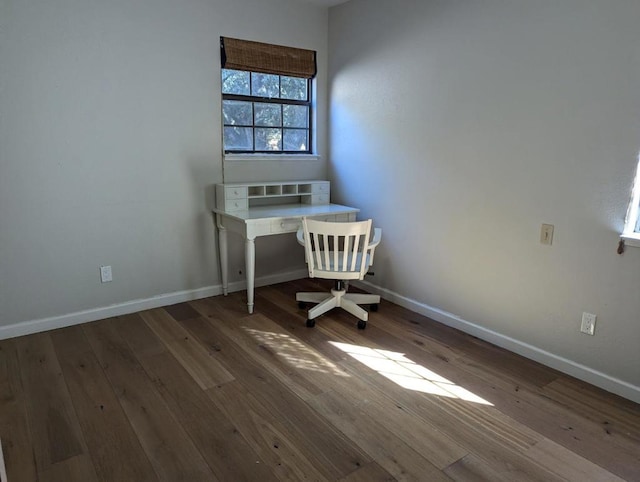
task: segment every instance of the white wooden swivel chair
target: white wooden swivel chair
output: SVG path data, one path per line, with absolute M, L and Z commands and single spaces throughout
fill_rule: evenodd
M 307 327 L 315 327 L 315 319 L 335 307 L 341 307 L 358 318 L 358 329 L 365 329 L 368 318 L 368 311 L 357 305 L 368 304 L 374 311 L 380 302 L 379 295 L 352 293 L 347 293 L 348 280 L 362 280 L 373 262 L 375 248 L 381 240 L 381 228 L 375 228 L 373 240 L 370 240 L 372 220 L 356 222 L 326 222 L 303 218 L 302 227 L 297 233 L 299 243 L 303 245 L 310 278 L 332 279 L 336 282 L 330 293 L 312 292 L 298 292 L 295 297 L 301 308 L 306 303 L 319 303 L 308 311 Z

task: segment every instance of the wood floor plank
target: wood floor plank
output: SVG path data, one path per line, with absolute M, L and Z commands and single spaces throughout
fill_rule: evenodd
M 395 304 L 385 302 L 380 307 L 379 312 L 383 315 L 382 322 L 379 326 L 384 329 L 390 324 L 395 331 L 397 329 L 406 336 L 413 343 L 412 336 L 416 335 L 420 338 L 426 334 L 430 340 L 437 342 L 442 346 L 446 346 L 458 354 L 464 354 L 470 347 L 474 339 L 472 336 L 460 331 L 452 329 L 425 316 L 407 309 Z
M 456 417 L 462 417 L 468 425 L 480 424 L 489 429 L 499 439 L 501 444 L 507 444 L 516 450 L 524 451 L 540 440 L 540 436 L 508 417 L 504 417 L 496 410 L 489 412 L 480 408 L 476 410 L 470 410 L 466 408 L 467 403 L 450 402 L 444 398 L 443 405 L 448 407 L 449 416 Z M 354 329 L 349 325 L 329 318 L 325 323 L 315 328 L 327 333 L 327 340 L 347 342 L 358 347 L 366 347 L 378 349 L 387 349 L 389 344 L 395 349 L 400 349 L 400 340 L 394 340 L 393 336 L 387 335 L 380 339 L 376 334 L 370 335 L 372 331 L 369 326 L 364 332 Z M 393 430 L 392 415 L 399 410 L 397 400 L 390 394 L 405 390 L 396 386 L 395 389 L 384 389 L 384 396 L 391 402 L 397 402 L 380 411 L 380 419 L 390 424 L 390 430 Z M 350 373 L 363 378 L 368 386 L 375 386 L 379 375 L 372 371 L 352 360 L 344 366 L 350 366 Z M 405 348 L 411 348 L 411 356 L 422 354 L 422 358 L 415 358 L 421 361 L 427 354 L 429 362 L 427 365 L 430 369 L 435 362 L 439 368 L 449 364 L 431 353 L 426 353 L 405 343 Z M 447 460 L 431 460 L 439 467 L 443 467 L 457 458 Z M 358 387 L 353 393 L 366 393 L 366 389 Z M 384 341 L 385 345 L 379 345 L 374 342 L 375 338 Z M 467 452 L 457 452 L 458 458 L 464 456 Z M 429 439 L 422 436 L 423 441 Z M 323 349 L 323 355 L 328 353 Z M 442 440 L 447 440 L 446 435 Z
M 41 333 L 26 337 L 22 337 L 15 340 L 18 351 L 22 374 L 22 378 L 36 463 L 38 472 L 44 472 L 53 465 L 72 457 L 86 453 L 83 437 L 64 378 L 48 333 Z
M 487 481 L 498 482 L 513 482 L 511 474 L 506 477 L 496 471 L 484 460 L 480 459 L 473 454 L 469 454 L 447 468 L 443 471 L 452 479 L 459 482 L 483 482 Z
M 458 402 L 443 398 L 416 395 L 394 387 L 392 382 L 381 382 L 383 392 L 389 394 L 398 404 L 402 408 L 420 419 L 428 420 L 429 423 L 483 460 L 503 477 L 508 480 L 544 480 L 548 481 L 561 479 L 524 455 L 522 450 L 533 441 L 527 442 L 528 431 L 511 423 L 500 421 L 496 422 L 499 430 L 493 424 L 485 427 L 483 418 L 478 416 L 478 409 L 463 409 L 468 402 Z
M 187 319 L 194 318 L 200 316 L 200 315 L 190 304 L 185 302 L 186 303 L 180 303 L 164 307 L 163 309 L 168 313 L 177 321 L 181 321 Z
M 219 324 L 218 329 L 241 348 L 258 363 L 268 369 L 270 373 L 304 400 L 322 392 L 321 388 L 311 382 L 297 371 L 294 367 L 303 367 L 309 370 L 337 370 L 333 364 L 291 336 L 280 331 L 276 332 L 269 330 L 273 326 L 266 323 L 266 318 L 259 313 L 254 316 L 248 317 L 235 324 Z
M 181 425 L 176 421 L 133 353 L 118 332 L 113 320 L 104 320 L 84 325 L 83 329 L 128 418 L 157 474 L 161 480 L 174 481 L 210 481 L 216 478 Z
M 620 482 L 624 480 L 613 474 L 590 461 L 583 458 L 562 446 L 547 439 L 543 439 L 527 451 L 528 456 L 539 463 L 543 464 L 567 480 L 571 480 L 587 482 L 607 481 L 612 482 Z
M 376 462 L 372 462 L 360 468 L 348 475 L 340 479 L 340 482 L 389 482 L 398 480 Z
M 617 432 L 607 433 L 606 428 L 599 423 L 588 419 L 565 405 L 560 404 L 547 397 L 539 389 L 513 385 L 513 380 L 501 379 L 497 368 L 478 364 L 475 359 L 463 357 L 460 359 L 462 370 L 473 372 L 479 377 L 485 379 L 489 385 L 498 389 L 501 396 L 495 401 L 501 412 L 526 426 L 533 427 L 542 436 L 546 437 L 603 467 L 610 467 L 609 470 L 620 477 L 632 479 L 640 475 L 640 452 L 638 443 Z M 474 388 L 481 395 L 486 387 L 479 385 Z M 611 450 L 602 450 L 603 445 L 610 446 Z
M 481 395 L 490 400 L 504 401 L 505 398 L 516 404 L 523 404 L 522 398 L 517 396 L 524 386 L 539 392 L 540 388 L 548 385 L 553 386 L 553 382 L 558 379 L 558 373 L 541 366 L 534 366 L 532 373 L 529 366 L 533 362 L 519 360 L 517 355 L 510 354 L 497 356 L 493 359 L 492 354 L 501 350 L 490 346 L 486 353 L 476 357 L 475 353 L 484 350 L 484 342 L 469 342 L 474 339 L 463 334 L 462 337 L 453 337 L 453 342 L 448 338 L 452 337 L 445 333 L 442 329 L 455 333 L 455 330 L 445 327 L 435 331 L 438 342 L 451 346 L 456 350 L 461 347 L 470 348 L 470 355 L 460 351 L 454 359 L 445 359 L 437 360 L 440 364 L 435 363 L 436 367 L 445 373 L 458 373 L 457 379 L 463 384 L 470 383 L 472 389 L 479 389 Z M 629 464 L 633 465 L 637 462 L 629 455 L 619 454 L 612 454 L 606 451 L 608 460 L 604 458 L 605 454 L 598 456 L 603 464 L 620 465 L 622 459 L 622 468 L 628 476 L 633 476 L 632 467 L 625 465 L 624 460 Z M 423 323 L 419 316 L 414 314 L 409 316 L 404 322 L 407 328 L 414 332 L 418 330 L 424 330 Z M 274 295 L 273 291 L 278 291 L 273 287 L 269 287 L 268 295 L 270 299 L 275 299 L 290 312 L 295 311 L 285 301 L 283 292 Z M 377 325 L 371 322 L 366 330 L 368 342 L 376 338 L 381 339 L 376 332 Z M 540 414 L 540 409 L 532 403 L 525 403 L 525 407 L 520 407 L 521 412 L 536 413 Z M 507 370 L 507 376 L 503 378 L 502 364 L 510 362 L 515 359 L 517 369 Z M 349 340 L 354 341 L 358 335 L 347 323 L 342 328 L 344 332 L 349 332 Z M 528 426 L 535 426 L 541 420 L 533 420 L 521 417 L 516 417 L 518 421 Z M 461 366 L 453 366 L 458 359 L 466 357 L 465 363 Z M 597 433 L 591 430 L 586 437 L 591 440 Z M 404 340 L 405 342 L 416 341 L 411 332 L 410 338 Z M 427 366 L 434 367 L 434 361 L 432 357 Z M 517 411 L 508 411 L 509 415 L 513 416 L 517 415 Z M 529 383 L 529 378 L 533 372 L 534 383 Z M 335 320 L 342 318 L 341 316 L 331 316 L 330 319 Z M 323 324 L 319 322 L 315 329 L 322 329 Z M 477 376 L 476 369 L 483 373 L 482 377 Z M 395 336 L 395 330 L 386 330 Z M 548 422 L 549 413 L 544 415 Z M 485 371 L 485 366 L 489 367 L 489 372 Z M 394 310 L 402 312 L 397 306 Z M 573 422 L 580 421 L 574 417 Z M 411 349 L 409 343 L 405 345 Z M 631 407 L 638 407 L 634 403 Z M 572 427 L 570 423 L 565 427 Z M 630 418 L 634 420 L 633 413 Z M 382 327 L 388 327 L 384 323 Z M 423 341 L 425 337 L 418 340 Z M 534 398 L 541 395 L 536 394 Z M 427 334 L 431 336 L 431 331 Z M 545 374 L 546 369 L 549 373 Z
M 230 340 L 219 330 L 219 326 L 224 320 L 212 318 L 195 318 L 180 323 L 206 346 L 218 346 L 219 354 L 227 360 L 227 365 L 233 367 L 233 373 L 247 391 L 253 395 L 275 419 L 280 420 L 295 439 L 300 440 L 300 445 L 306 448 L 307 456 L 317 468 L 323 466 L 330 467 L 340 477 L 371 461 L 369 457 L 357 446 L 345 440 L 300 398 L 273 376 L 270 372 L 247 356 L 244 351 Z M 199 311 L 204 308 L 199 305 Z
M 427 454 L 427 459 L 437 467 L 443 468 L 467 454 L 466 450 L 425 422 L 417 425 L 407 413 L 397 409 L 393 401 L 368 388 L 365 384 L 357 384 L 357 377 L 345 378 L 345 373 L 318 351 L 311 348 L 287 333 L 276 323 L 262 316 L 251 316 L 251 327 L 260 333 L 268 333 L 274 342 L 270 344 L 271 354 L 281 357 L 282 363 L 270 368 L 272 373 L 282 370 L 281 377 L 289 384 L 306 377 L 310 382 L 315 378 L 325 386 L 330 388 L 356 405 L 365 400 L 367 412 L 387 429 L 420 453 Z M 263 365 L 269 367 L 271 361 L 265 357 L 261 361 Z M 330 346 L 325 338 L 322 344 L 329 350 Z M 352 398 L 351 393 L 357 393 L 358 399 Z M 291 353 L 291 347 L 295 347 L 295 353 Z M 241 324 L 237 329 L 242 330 Z M 255 356 L 260 359 L 260 354 Z M 307 400 L 309 395 L 305 393 Z
M 594 440 L 600 431 L 604 432 L 606 428 L 599 427 L 569 410 L 552 403 L 545 397 L 539 397 L 540 387 L 547 380 L 557 380 L 557 372 L 550 370 L 549 375 L 538 375 L 545 368 L 537 365 L 533 371 L 536 375 L 534 384 L 527 382 L 532 370 L 524 368 L 536 363 L 528 361 L 521 362 L 522 373 L 517 379 L 514 370 L 507 370 L 507 376 L 503 376 L 504 372 L 496 361 L 486 362 L 490 354 L 500 350 L 493 347 L 479 358 L 472 354 L 458 357 L 456 366 L 453 370 L 461 374 L 464 382 L 473 392 L 490 400 L 500 402 L 500 410 L 525 426 L 546 427 L 543 434 L 556 437 L 560 442 L 581 454 L 608 466 L 616 467 L 617 474 L 624 477 L 633 477 L 640 462 L 638 446 L 634 441 L 630 443 L 611 433 L 608 442 L 618 447 L 618 450 L 598 452 L 598 444 L 585 444 L 582 440 Z M 327 325 L 341 333 L 346 340 L 351 341 L 357 340 L 358 335 L 347 326 L 328 319 Z M 510 360 L 515 360 L 519 356 L 509 353 L 507 358 L 503 356 L 495 358 L 506 363 Z M 431 359 L 429 367 L 435 365 L 448 370 L 451 368 L 437 360 Z M 562 416 L 561 418 L 550 416 L 551 413 Z M 327 329 L 322 325 L 318 324 L 319 329 Z
M 81 326 L 74 326 L 52 332 L 51 337 L 74 404 L 79 421 L 99 480 L 125 480 L 150 481 L 158 479 L 112 388 L 86 338 Z
M 636 404 L 610 393 L 605 392 L 585 383 L 569 377 L 563 376 L 542 388 L 542 393 L 547 397 L 588 419 L 601 425 L 602 429 L 607 435 L 616 434 L 629 438 L 640 445 L 640 407 Z
M 141 315 L 147 324 L 189 373 L 203 390 L 234 379 L 227 369 L 218 362 L 211 352 L 207 352 L 201 345 L 193 341 L 187 332 L 163 309 L 144 311 Z
M 272 414 L 240 383 L 229 383 L 207 391 L 219 410 L 232 420 L 239 430 L 265 462 L 269 465 L 280 480 L 285 481 L 297 481 L 306 479 L 315 480 L 336 480 L 341 474 L 336 471 L 332 465 L 323 463 L 316 457 L 308 458 L 305 448 L 306 440 L 298 436 L 279 420 L 279 417 Z
M 415 480 L 428 480 L 432 481 L 449 480 L 447 476 L 411 447 L 379 425 L 377 421 L 342 397 L 330 392 L 326 392 L 313 398 L 309 402 L 316 410 L 333 423 L 335 427 L 360 446 L 382 467 L 396 478 Z
M 248 444 L 244 434 L 220 411 L 190 375 L 168 350 L 161 351 L 155 345 L 159 343 L 150 328 L 141 320 L 130 320 L 125 323 L 118 322 L 116 325 L 134 353 L 153 353 L 145 356 L 138 355 L 138 360 L 150 376 L 165 402 L 180 424 L 199 448 L 201 453 L 218 480 L 246 480 L 255 479 L 263 481 L 276 480 L 272 470 Z
M 139 325 L 146 325 L 145 321 L 142 317 L 142 312 L 112 318 L 113 322 L 117 329 L 121 330 L 126 333 L 126 342 L 138 358 L 150 357 L 157 354 L 168 352 L 168 348 L 147 325 L 146 330 L 137 329 Z M 131 325 L 134 329 L 130 330 Z
M 39 473 L 38 481 L 42 482 L 67 482 L 72 481 L 97 482 L 98 480 L 90 455 L 84 454 L 76 456 L 54 464 L 47 469 Z M 104 480 L 127 480 L 125 479 L 101 479 Z
M 393 435 L 422 455 L 432 464 L 439 469 L 443 469 L 452 463 L 468 454 L 468 450 L 426 420 L 416 420 L 415 416 L 407 412 L 392 399 L 384 394 L 372 390 L 348 391 L 347 387 L 342 387 L 336 394 L 351 403 L 378 422 L 388 433 Z
M 320 343 L 326 343 L 326 336 L 318 330 L 310 329 L 305 326 L 306 314 L 295 306 L 290 304 L 291 299 L 286 293 L 282 293 L 276 288 L 269 286 L 259 288 L 256 297 L 261 305 L 261 313 L 278 324 L 287 332 L 312 346 L 316 346 Z M 323 354 L 332 362 L 339 362 L 344 356 L 338 350 Z
M 467 454 L 465 449 L 427 423 L 416 424 L 414 419 L 407 413 L 399 409 L 394 401 L 375 390 L 371 390 L 369 385 L 363 382 L 356 376 L 349 376 L 345 371 L 323 356 L 332 346 L 327 338 L 322 344 L 325 349 L 321 352 L 303 343 L 295 337 L 288 335 L 277 323 L 262 316 L 256 316 L 251 319 L 252 327 L 262 333 L 269 333 L 278 343 L 274 343 L 272 347 L 276 355 L 281 356 L 286 364 L 285 373 L 288 380 L 306 378 L 318 386 L 326 387 L 363 409 L 389 431 L 420 453 L 425 454 L 428 460 L 440 469 L 445 467 Z M 290 347 L 295 347 L 296 355 L 290 353 Z
M 26 400 L 21 381 L 21 369 L 14 340 L 1 340 L 0 345 L 0 434 L 7 475 L 12 480 L 36 480 L 37 474 L 30 431 L 29 430 Z
M 565 397 L 565 408 L 570 408 L 570 413 L 560 422 L 549 413 L 561 414 L 564 410 L 554 405 L 550 405 L 547 394 L 552 395 L 554 388 L 562 386 L 553 371 L 548 377 L 537 377 L 537 383 L 527 385 L 529 371 L 523 369 L 519 379 L 512 377 L 502 377 L 503 372 L 500 368 L 496 368 L 494 363 L 488 364 L 483 363 L 484 357 L 477 358 L 469 354 L 457 359 L 457 365 L 448 371 L 462 374 L 460 378 L 474 391 L 499 404 L 499 409 L 519 421 L 531 426 L 535 426 L 555 424 L 563 433 L 561 438 L 584 453 L 603 461 L 603 456 L 596 453 L 598 449 L 595 445 L 590 448 L 580 441 L 584 438 L 589 439 L 597 434 L 597 428 L 583 419 L 585 413 L 589 412 L 594 420 L 599 418 L 603 432 L 609 430 L 611 436 L 617 430 L 618 434 L 627 428 L 627 434 L 634 429 L 640 418 L 631 410 L 621 419 L 611 418 L 612 422 L 603 419 L 610 397 L 606 398 L 590 409 L 585 407 L 581 399 L 586 398 L 592 403 L 593 397 L 583 397 L 580 393 L 574 392 Z M 607 462 L 621 467 L 621 474 L 633 475 L 633 467 L 638 461 L 633 457 L 635 442 L 628 444 L 623 443 L 622 451 L 615 451 L 615 457 Z M 449 367 L 431 358 L 430 365 L 436 365 L 446 374 Z M 554 380 L 541 389 L 537 387 L 546 379 Z M 582 416 L 576 416 L 574 412 L 581 407 Z M 544 433 L 548 435 L 552 433 L 550 426 Z M 562 396 L 555 390 L 556 400 Z M 569 404 L 569 400 L 575 400 L 574 405 Z M 608 425 L 616 426 L 610 431 Z M 585 431 L 591 435 L 585 437 Z M 538 366 L 535 370 L 543 370 Z M 615 438 L 611 443 L 616 444 Z M 511 409 L 506 407 L 512 405 Z
M 410 420 L 413 416 L 404 412 L 403 400 L 412 399 L 417 401 L 438 399 L 440 410 L 470 425 L 482 426 L 486 433 L 503 444 L 511 447 L 516 450 L 524 451 L 539 441 L 541 437 L 533 431 L 502 414 L 498 411 L 485 405 L 446 396 L 432 395 L 428 392 L 423 392 L 423 387 L 417 384 L 417 390 L 409 390 L 386 378 L 383 372 L 379 373 L 362 365 L 360 361 L 347 358 L 340 364 L 347 368 L 348 373 L 360 378 L 366 385 L 378 387 L 377 403 L 389 407 L 378 411 L 381 413 L 394 414 L 393 407 Z M 453 460 L 466 456 L 466 451 L 459 450 L 451 452 L 459 456 Z M 453 461 L 444 460 L 437 466 L 444 467 Z M 431 430 L 439 431 L 429 423 L 428 418 L 424 421 Z M 392 365 L 386 369 L 391 372 L 398 369 Z M 449 438 L 445 435 L 437 440 L 445 441 Z M 400 354 L 391 352 L 392 356 Z M 345 397 L 350 395 L 345 392 Z M 388 414 L 385 420 L 389 420 Z M 388 400 L 385 405 L 384 399 Z
M 422 418 L 484 460 L 491 466 L 497 466 L 496 470 L 502 477 L 521 480 L 561 480 L 551 473 L 526 457 L 523 452 L 541 439 L 535 432 L 495 411 L 489 414 L 483 406 L 474 407 L 473 403 L 465 402 L 408 391 L 372 371 L 363 370 L 356 360 L 345 359 L 343 363 L 350 373 L 368 380 L 372 386 L 377 386 L 381 392 L 395 400 L 398 405 L 416 416 Z M 357 338 L 366 335 L 348 331 L 343 325 L 332 320 L 327 320 L 323 329 L 331 332 L 334 339 L 340 339 L 344 327 L 347 340 L 358 344 L 363 342 Z M 496 458 L 497 453 L 501 453 L 501 458 Z

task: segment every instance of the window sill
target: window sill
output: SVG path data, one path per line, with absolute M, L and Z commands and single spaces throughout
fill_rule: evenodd
M 640 247 L 640 233 L 631 233 L 627 234 L 623 234 L 619 237 L 625 241 L 625 246 L 627 246 Z
M 316 161 L 320 159 L 320 156 L 311 154 L 224 154 L 224 160 L 227 161 L 300 161 Z

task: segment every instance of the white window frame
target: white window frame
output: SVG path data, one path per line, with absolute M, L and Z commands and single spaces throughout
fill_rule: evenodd
M 270 154 L 268 153 L 224 153 L 224 160 L 232 162 L 241 161 L 316 161 L 320 159 L 319 154 L 299 154 L 277 153 Z
M 640 156 L 639 159 L 633 184 L 631 199 L 628 208 L 623 232 L 620 237 L 625 241 L 625 245 L 630 246 L 640 247 L 640 231 L 636 230 L 640 214 Z
M 222 103 L 227 99 L 252 103 L 261 103 L 277 105 L 303 105 L 308 107 L 308 125 L 306 129 L 307 135 L 308 150 L 304 151 L 287 151 L 283 150 L 275 151 L 243 151 L 227 150 L 225 145 L 224 130 L 227 125 L 223 122 L 222 126 L 223 130 L 222 145 L 225 159 L 244 158 L 255 160 L 262 158 L 269 159 L 275 155 L 285 157 L 293 160 L 296 155 L 302 158 L 314 155 L 315 140 L 313 137 L 315 134 L 314 124 L 315 118 L 315 109 L 316 105 L 313 98 L 314 90 L 313 85 L 315 79 L 304 79 L 307 84 L 307 100 L 303 101 L 281 98 L 261 97 L 257 95 L 239 95 L 222 92 Z M 262 72 L 247 70 L 242 71 L 247 72 L 252 76 Z M 254 131 L 256 127 L 254 118 L 251 127 Z M 285 77 L 285 74 L 271 74 L 279 77 Z M 282 124 L 280 128 L 282 132 L 286 127 Z M 221 68 L 221 72 L 226 69 Z

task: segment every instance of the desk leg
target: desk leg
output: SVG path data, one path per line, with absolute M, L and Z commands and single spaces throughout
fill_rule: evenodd
M 247 305 L 249 314 L 253 313 L 254 303 L 254 294 L 255 272 L 255 238 L 247 238 L 245 242 L 245 266 L 247 289 Z
M 218 228 L 219 238 L 219 249 L 221 269 L 221 273 L 223 293 L 226 296 L 228 293 L 228 257 L 227 236 L 227 232 L 226 228 L 222 224 L 220 215 L 216 213 L 216 223 Z

